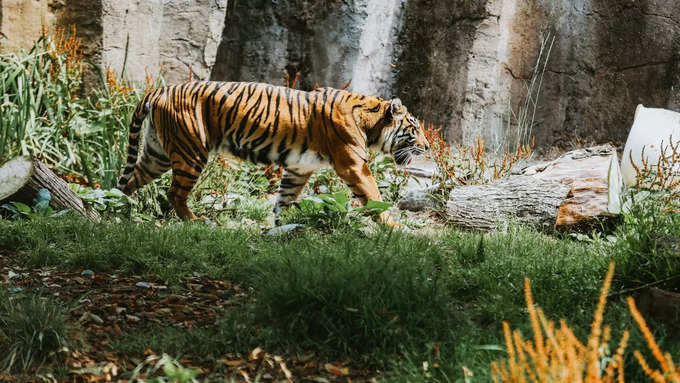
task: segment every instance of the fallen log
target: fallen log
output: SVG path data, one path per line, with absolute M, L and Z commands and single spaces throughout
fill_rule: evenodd
M 557 181 L 537 179 L 530 177 L 514 175 L 489 184 L 457 187 L 452 190 L 446 205 L 446 218 L 448 222 L 458 227 L 479 230 L 491 230 L 506 222 L 510 219 L 523 224 L 527 224 L 542 229 L 551 229 L 555 226 L 556 212 L 571 190 L 569 186 Z
M 79 196 L 71 190 L 66 182 L 55 174 L 41 162 L 26 156 L 21 156 L 8 161 L 0 167 L 0 205 L 11 202 L 21 202 L 30 206 L 41 189 L 47 189 L 51 194 L 50 206 L 57 211 L 68 209 L 75 211 L 89 219 L 95 221 L 99 220 L 99 214 L 93 209 L 86 207 Z
M 511 220 L 536 227 L 543 230 L 576 231 L 589 228 L 605 219 L 615 216 L 620 212 L 620 200 L 622 188 L 621 174 L 616 149 L 609 144 L 568 152 L 554 161 L 524 169 L 517 174 L 484 185 L 464 186 L 455 187 L 450 193 L 446 205 L 446 218 L 453 225 L 470 229 L 490 230 Z
M 556 180 L 572 187 L 567 197 L 561 205 L 556 217 L 555 225 L 559 228 L 565 229 L 572 225 L 581 225 L 597 218 L 614 216 L 620 213 L 621 194 L 623 189 L 623 182 L 616 149 L 613 145 L 603 145 L 570 151 L 549 163 L 524 169 L 521 174 L 531 176 L 537 179 Z

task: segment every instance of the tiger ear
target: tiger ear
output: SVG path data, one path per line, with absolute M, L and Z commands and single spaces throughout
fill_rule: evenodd
M 390 101 L 390 105 L 389 112 L 394 119 L 403 119 L 405 116 L 406 112 L 400 99 L 399 98 L 395 98 Z

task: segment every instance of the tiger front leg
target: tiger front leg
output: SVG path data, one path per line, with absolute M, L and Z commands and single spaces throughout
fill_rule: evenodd
M 286 168 L 283 173 L 282 180 L 280 184 L 276 203 L 274 207 L 274 212 L 277 225 L 280 225 L 280 217 L 282 209 L 287 208 L 293 203 L 294 203 L 306 184 L 313 172 L 305 172 L 301 170 L 293 168 Z
M 340 163 L 335 165 L 335 169 L 337 174 L 350 189 L 356 198 L 359 198 L 360 202 L 364 205 L 370 200 L 379 201 L 383 201 L 376 182 L 368 166 L 365 161 L 361 160 L 355 162 L 348 166 L 344 166 Z M 377 222 L 384 224 L 393 224 L 388 212 L 386 211 L 378 215 Z

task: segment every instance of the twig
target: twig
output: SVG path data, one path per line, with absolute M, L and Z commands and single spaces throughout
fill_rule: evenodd
M 679 274 L 664 279 L 633 288 L 626 289 L 615 292 L 608 295 L 608 298 L 622 295 L 637 291 L 646 289 L 647 288 L 656 286 L 672 280 L 680 278 L 680 274 Z

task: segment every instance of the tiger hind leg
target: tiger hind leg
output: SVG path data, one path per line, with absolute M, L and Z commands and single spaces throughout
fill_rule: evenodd
M 131 173 L 125 175 L 121 178 L 119 186 L 126 195 L 130 195 L 140 188 L 151 182 L 170 169 L 171 167 L 170 161 L 158 141 L 155 130 L 148 128 L 145 134 L 145 143 L 143 152 L 139 159 L 137 160 Z
M 280 215 L 283 208 L 288 208 L 293 203 L 294 203 L 306 184 L 313 172 L 304 172 L 298 169 L 287 168 L 284 171 L 281 183 L 280 184 L 276 203 L 274 207 L 274 212 L 276 219 L 276 224 L 280 225 Z
M 196 183 L 201 173 L 207 162 L 199 160 L 193 163 L 188 163 L 177 153 L 171 154 L 172 172 L 172 179 L 171 186 L 167 194 L 169 202 L 173 207 L 180 218 L 184 220 L 196 220 L 198 219 L 189 208 L 187 204 L 188 196 Z

